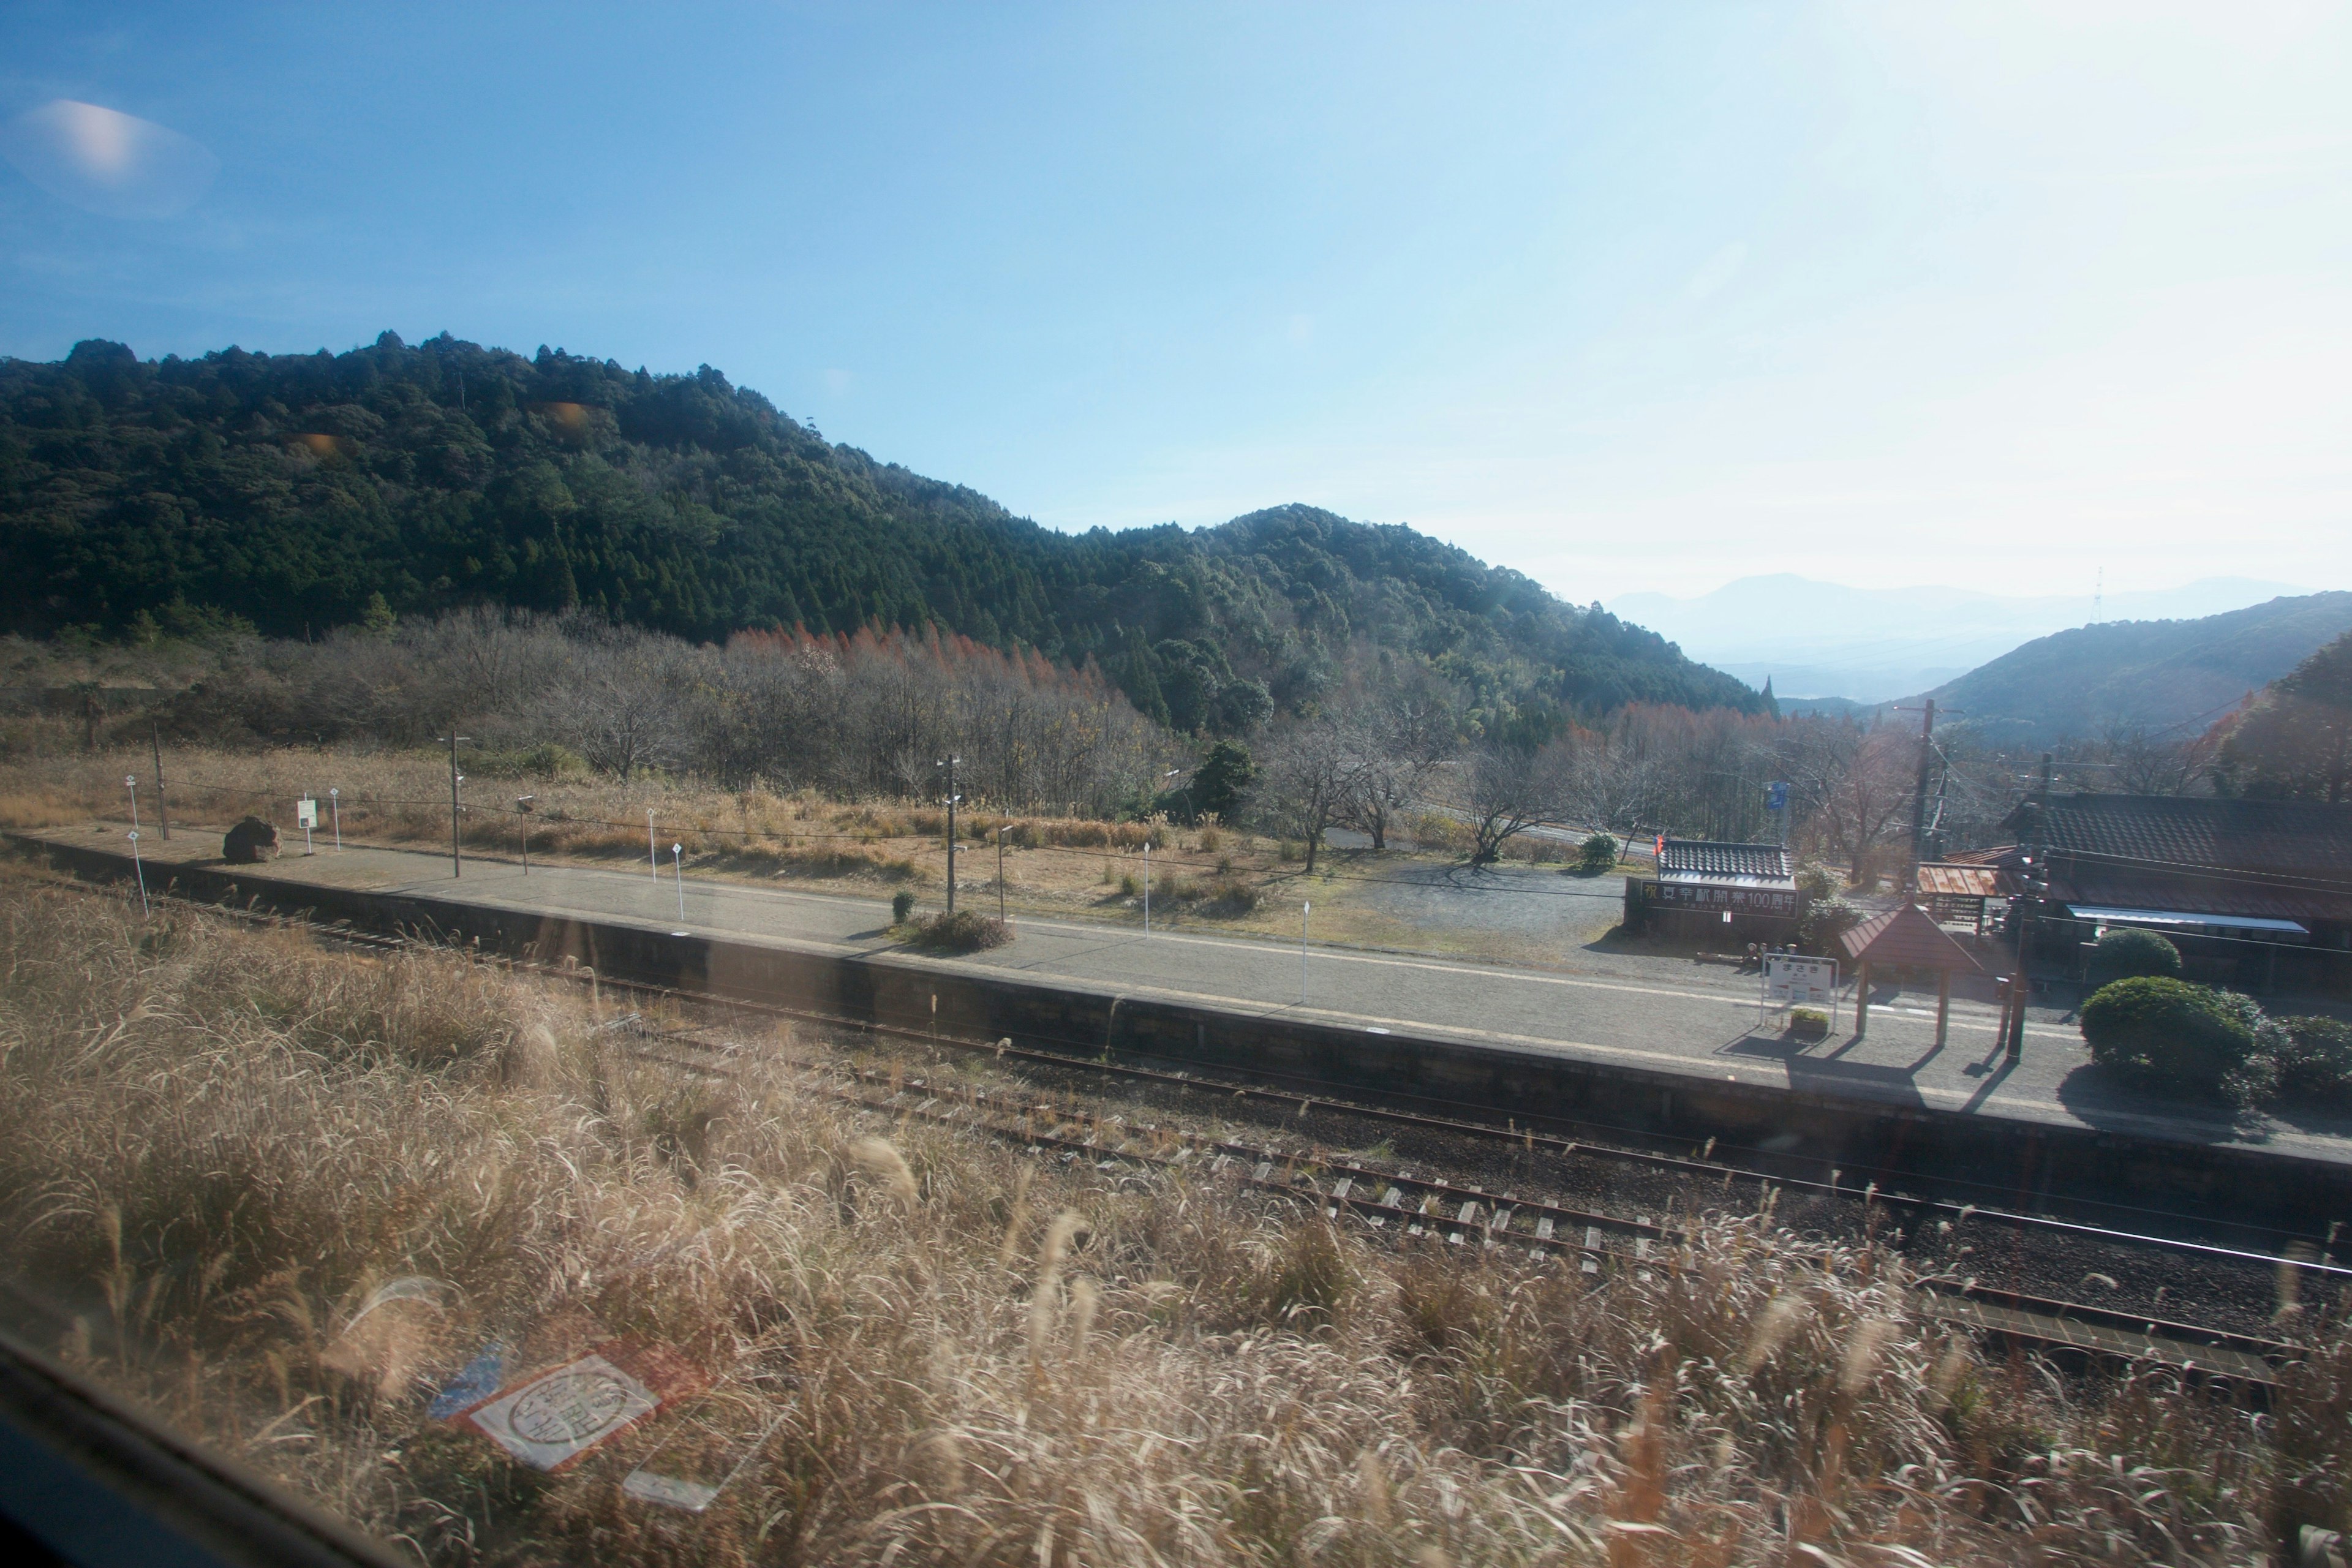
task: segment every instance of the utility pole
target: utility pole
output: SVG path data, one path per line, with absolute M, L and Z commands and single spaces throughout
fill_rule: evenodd
M 151 738 L 154 764 L 154 780 L 160 832 L 163 841 L 169 843 L 170 832 L 167 809 L 164 797 L 164 783 L 160 753 L 160 737 L 156 721 L 151 718 Z
M 1926 700 L 1916 773 L 1911 837 L 1911 878 L 1913 894 L 1917 893 L 1918 868 L 1923 859 L 1926 836 L 1927 788 L 1933 758 L 1932 731 L 1937 710 L 1936 702 L 1932 697 Z
M 449 764 L 451 804 L 450 810 L 453 865 L 453 877 L 462 878 L 462 862 L 459 821 L 460 804 L 459 788 L 462 779 L 458 770 L 458 743 L 472 739 L 454 733 L 454 728 L 452 734 L 446 739 L 449 748 Z
M 1308 984 L 1308 923 L 1311 913 L 1311 901 L 1302 901 L 1301 960 L 1301 1006 L 1305 1006 L 1307 1003 Z
M 2034 924 L 2039 915 L 2042 900 L 2049 886 L 2043 849 L 2043 831 L 2052 782 L 2053 753 L 2043 753 L 2035 810 L 2032 817 L 2025 856 L 2025 905 L 2019 923 L 2018 953 L 2011 1009 L 2005 1045 L 2006 1060 L 2012 1066 L 2021 1061 L 2027 1005 L 2031 992 L 2030 967 Z
M 956 851 L 955 809 L 958 798 L 955 786 L 955 768 L 961 758 L 951 753 L 948 758 L 935 765 L 946 769 L 947 780 L 947 879 L 946 913 L 951 916 L 955 912 L 956 885 Z

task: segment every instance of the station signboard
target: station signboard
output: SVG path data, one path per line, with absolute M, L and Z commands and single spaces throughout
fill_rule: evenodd
M 1780 953 L 1766 954 L 1763 961 L 1764 996 L 1767 1002 L 1792 1005 L 1832 1005 L 1838 979 L 1838 964 L 1834 959 Z
M 1800 894 L 1794 889 L 1734 887 L 1705 884 L 1646 881 L 1642 884 L 1645 900 L 1656 906 L 1744 915 L 1762 915 L 1793 919 L 1798 917 Z

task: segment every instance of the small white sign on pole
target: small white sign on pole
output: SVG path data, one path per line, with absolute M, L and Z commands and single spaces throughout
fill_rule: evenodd
M 1763 958 L 1763 976 L 1766 1001 L 1787 1005 L 1828 1005 L 1833 1001 L 1838 975 L 1838 964 L 1834 959 L 1771 952 Z
M 298 825 L 306 829 L 312 829 L 317 826 L 318 804 L 315 798 L 305 797 L 298 800 Z

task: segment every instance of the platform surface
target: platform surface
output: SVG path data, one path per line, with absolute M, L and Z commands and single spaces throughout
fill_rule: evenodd
M 501 909 L 608 919 L 726 940 L 784 942 L 845 954 L 898 954 L 908 961 L 1016 972 L 1029 978 L 1231 1010 L 1535 1051 L 1797 1090 L 1843 1100 L 1929 1108 L 1997 1119 L 2074 1126 L 2201 1145 L 2231 1143 L 2352 1164 L 2352 1118 L 2314 1116 L 2234 1122 L 2221 1109 L 2167 1102 L 2105 1081 L 2066 1015 L 2040 1005 L 2030 1012 L 2022 1062 L 2012 1068 L 2001 1058 L 1990 1003 L 1955 999 L 1946 1045 L 1934 1044 L 1934 994 L 1874 987 L 1866 1037 L 1854 1037 L 1852 985 L 1846 985 L 1828 1038 L 1800 1043 L 1759 1007 L 1758 977 L 1683 961 L 1636 957 L 1541 970 L 1232 935 L 1028 917 L 1016 918 L 1017 940 L 1003 949 L 954 959 L 925 960 L 889 937 L 887 900 L 711 879 L 587 866 L 467 857 L 457 877 L 446 854 L 357 847 L 305 856 L 297 851 L 252 870 L 273 880 L 457 900 Z M 217 832 L 192 829 L 168 846 L 142 839 L 150 863 L 219 866 Z M 27 836 L 119 853 L 126 847 L 111 825 Z

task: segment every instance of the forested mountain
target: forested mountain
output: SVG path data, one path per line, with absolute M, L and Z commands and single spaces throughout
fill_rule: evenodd
M 121 344 L 86 341 L 60 363 L 0 363 L 0 622 L 13 631 L 137 637 L 235 616 L 280 637 L 484 602 L 548 611 L 575 608 L 711 642 L 743 629 L 935 626 L 1004 649 L 1029 647 L 1074 665 L 1096 658 L 1144 710 L 1186 731 L 1244 729 L 1274 705 L 1307 707 L 1355 664 L 1387 658 L 1424 662 L 1461 687 L 1483 721 L 1546 722 L 1642 700 L 1756 710 L 1758 694 L 1598 607 L 1572 608 L 1526 578 L 1401 526 L 1367 526 L 1309 507 L 1280 507 L 1198 532 L 1175 527 L 1065 536 L 1013 515 L 989 499 L 833 444 L 713 369 L 662 377 L 542 348 L 533 359 L 442 337 L 411 347 L 390 332 L 350 353 L 273 356 L 230 351 L 144 363 Z
M 1930 692 L 1945 709 L 1961 710 L 1964 724 L 1996 743 L 2043 743 L 2068 737 L 2086 740 L 2117 729 L 2195 736 L 2245 696 L 2292 670 L 2316 649 L 2352 627 L 2352 591 L 2277 598 L 2248 608 L 2194 619 L 2102 623 L 2037 638 Z

